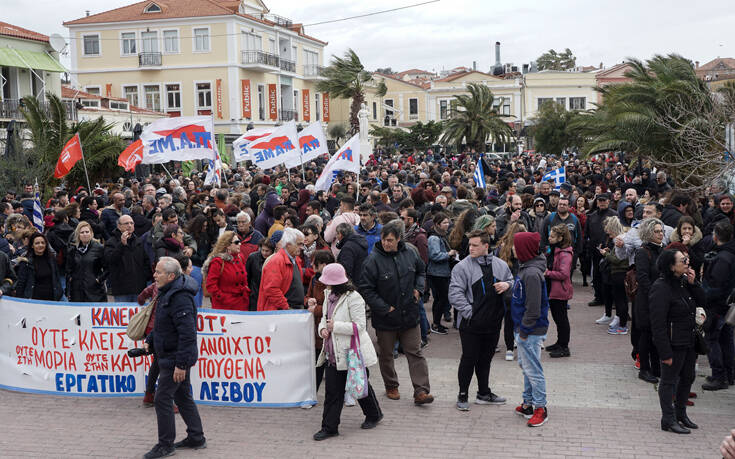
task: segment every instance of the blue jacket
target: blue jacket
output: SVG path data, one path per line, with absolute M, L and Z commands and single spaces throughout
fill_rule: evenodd
M 146 339 L 147 343 L 152 343 L 155 354 L 161 367 L 169 369 L 176 367 L 183 369 L 188 369 L 196 363 L 198 358 L 197 337 L 197 310 L 194 299 L 199 287 L 197 283 L 192 277 L 182 274 L 159 290 L 153 330 Z
M 432 234 L 428 239 L 428 258 L 427 275 L 438 277 L 449 278 L 451 274 L 451 270 L 449 260 L 449 248 L 445 239 L 436 234 Z
M 549 305 L 544 273 L 546 269 L 546 260 L 543 255 L 539 255 L 534 258 L 522 263 L 514 284 L 511 302 L 511 313 L 514 325 L 514 330 L 518 331 L 521 337 L 525 338 L 529 335 L 545 335 L 548 328 L 548 313 Z
M 371 253 L 372 249 L 376 242 L 380 241 L 380 234 L 382 229 L 382 225 L 375 223 L 372 229 L 366 230 L 359 224 L 354 226 L 355 232 L 363 236 L 366 240 L 368 244 L 367 251 L 368 255 Z

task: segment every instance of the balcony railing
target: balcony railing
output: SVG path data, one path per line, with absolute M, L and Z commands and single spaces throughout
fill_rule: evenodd
M 298 121 L 298 115 L 296 111 L 294 110 L 279 109 L 279 120 L 282 121 Z
M 319 77 L 323 77 L 324 67 L 317 65 L 312 64 L 310 65 L 304 65 L 303 73 L 304 77 L 310 78 Z
M 284 17 L 273 14 L 268 14 L 264 16 L 265 19 L 274 23 L 277 25 L 285 27 L 291 27 L 293 24 L 292 20 Z
M 138 54 L 139 60 L 139 67 L 157 67 L 162 65 L 162 53 L 158 52 L 143 52 Z
M 279 67 L 279 57 L 273 54 L 268 53 L 261 51 L 242 51 L 242 65 L 254 64 L 258 64 L 266 66 L 275 67 Z
M 15 99 L 8 99 L 6 100 L 0 100 L 0 119 L 6 119 L 23 121 L 24 119 L 23 115 L 20 110 L 23 106 L 22 101 Z M 72 121 L 77 121 L 77 110 L 74 103 L 71 101 L 62 101 L 66 110 L 66 119 Z M 40 102 L 40 107 L 47 115 L 51 115 L 49 102 L 45 102 Z
M 280 68 L 284 71 L 295 73 L 295 68 L 296 66 L 294 61 L 292 61 L 281 58 L 280 61 Z

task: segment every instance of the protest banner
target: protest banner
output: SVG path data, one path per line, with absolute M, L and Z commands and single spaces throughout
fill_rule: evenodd
M 213 144 L 214 140 L 213 133 L 213 121 L 211 116 L 196 116 L 192 117 L 184 117 L 164 118 L 156 120 L 146 127 L 140 137 L 143 146 L 142 159 L 142 164 L 157 164 L 172 161 L 182 161 L 200 159 L 214 159 L 215 153 Z
M 316 189 L 328 191 L 338 174 L 342 172 L 351 172 L 359 174 L 360 168 L 360 148 L 359 135 L 356 134 L 345 143 L 330 159 L 325 166 L 315 185 Z
M 329 153 L 326 137 L 321 122 L 314 122 L 309 125 L 298 133 L 300 150 L 300 156 L 293 155 L 286 160 L 285 164 L 287 168 L 293 168 L 312 160 L 322 155 Z
M 126 336 L 127 321 L 141 308 L 136 304 L 112 303 L 63 303 L 2 297 L 0 301 L 0 318 L 4 331 L 0 337 L 0 388 L 31 393 L 89 397 L 142 396 L 151 360 L 149 356 L 128 357 L 127 350 L 142 346 L 142 342 L 134 342 Z M 201 309 L 197 317 L 198 361 L 191 369 L 192 394 L 196 402 L 204 404 L 258 407 L 294 407 L 316 404 L 314 357 L 314 327 L 312 315 L 304 310 L 256 312 L 225 311 Z
M 265 170 L 276 166 L 293 159 L 298 160 L 301 152 L 298 146 L 298 135 L 295 121 L 290 121 L 280 126 L 274 127 L 269 134 L 261 136 L 251 130 L 233 142 L 233 150 L 237 161 L 250 160 L 259 168 Z

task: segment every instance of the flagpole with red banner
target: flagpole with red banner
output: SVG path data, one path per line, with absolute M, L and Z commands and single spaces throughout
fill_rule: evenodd
M 88 191 L 91 195 L 93 189 L 91 187 L 87 169 L 86 162 L 83 151 L 82 142 L 81 144 L 81 139 L 78 137 L 79 139 L 79 146 L 81 153 L 84 169 L 87 182 L 88 186 Z M 76 135 L 78 136 L 78 133 Z

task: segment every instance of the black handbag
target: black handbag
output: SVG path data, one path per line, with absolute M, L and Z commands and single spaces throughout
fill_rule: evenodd
M 695 330 L 695 352 L 699 355 L 707 355 L 709 352 L 709 347 L 707 342 L 704 336 L 704 334 L 700 327 L 696 327 Z

